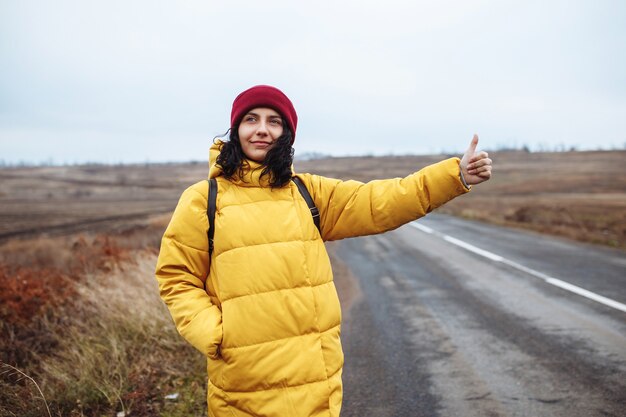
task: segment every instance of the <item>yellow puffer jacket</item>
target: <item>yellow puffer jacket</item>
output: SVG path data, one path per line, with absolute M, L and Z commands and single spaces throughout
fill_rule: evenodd
M 210 176 L 218 180 L 217 211 L 215 221 L 214 250 L 210 263 L 208 257 L 207 181 L 202 181 L 190 187 L 183 193 L 163 238 L 156 273 L 162 298 L 168 306 L 181 336 L 208 357 L 208 398 L 209 416 L 223 417 L 258 416 L 294 417 L 305 416 L 339 416 L 342 399 L 341 377 L 343 358 L 340 337 L 341 310 L 324 241 L 385 232 L 417 218 L 466 191 L 459 178 L 459 159 L 453 158 L 430 166 L 403 179 L 379 180 L 365 184 L 355 181 L 341 181 L 308 174 L 298 174 L 309 191 L 321 214 L 321 236 L 314 224 L 308 207 L 293 182 L 279 189 L 270 189 L 266 177 L 260 178 L 261 166 L 252 162 L 244 177 L 231 181 L 224 179 L 215 163 L 221 144 L 212 146 Z

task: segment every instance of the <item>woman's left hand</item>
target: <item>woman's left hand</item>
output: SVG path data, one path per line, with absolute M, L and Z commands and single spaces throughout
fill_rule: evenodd
M 479 184 L 490 179 L 492 171 L 492 161 L 488 156 L 488 152 L 482 151 L 476 154 L 476 149 L 478 142 L 478 136 L 475 134 L 468 148 L 461 159 L 460 168 L 466 183 L 469 185 L 474 185 Z

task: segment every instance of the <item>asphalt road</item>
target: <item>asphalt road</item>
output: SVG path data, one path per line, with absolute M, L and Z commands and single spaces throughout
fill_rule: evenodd
M 533 233 L 496 227 L 435 214 L 419 221 L 422 230 L 409 225 L 383 235 L 341 241 L 334 247 L 338 256 L 350 270 L 360 294 L 344 313 L 342 336 L 345 355 L 343 417 L 382 416 L 568 416 L 626 416 L 626 312 L 552 284 L 549 279 L 574 285 L 623 305 L 626 301 L 626 257 L 623 252 L 560 240 Z M 456 238 L 488 254 L 478 254 L 451 242 L 448 237 Z

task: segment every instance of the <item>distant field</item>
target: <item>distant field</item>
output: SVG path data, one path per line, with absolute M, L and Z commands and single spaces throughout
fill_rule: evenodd
M 626 151 L 549 153 L 503 152 L 491 154 L 494 161 L 494 176 L 492 180 L 442 208 L 443 212 L 503 225 L 526 228 L 583 241 L 626 248 Z M 205 163 L 119 166 L 96 166 L 17 168 L 0 169 L 0 242 L 15 237 L 27 237 L 42 234 L 65 234 L 87 230 L 108 231 L 142 226 L 150 216 L 172 212 L 179 195 L 185 187 L 206 177 L 208 169 Z M 296 171 L 310 172 L 337 178 L 367 181 L 372 179 L 404 176 L 445 156 L 423 156 L 326 158 L 310 161 L 296 161 Z
M 170 213 L 174 208 L 180 193 L 188 185 L 206 176 L 207 164 L 174 165 L 83 166 L 0 169 L 0 241 L 16 237 L 26 237 L 44 234 L 58 235 L 84 231 L 114 231 L 144 224 L 153 215 Z
M 490 155 L 494 161 L 494 171 L 492 180 L 475 188 L 472 192 L 447 204 L 439 211 L 496 224 L 524 228 L 586 242 L 596 243 L 626 249 L 626 151 L 571 152 L 555 153 L 530 153 L 520 152 L 496 152 Z M 377 178 L 403 176 L 431 163 L 441 160 L 443 156 L 407 156 L 401 157 L 353 158 L 336 158 L 298 162 L 297 169 L 338 178 L 352 178 L 366 181 Z

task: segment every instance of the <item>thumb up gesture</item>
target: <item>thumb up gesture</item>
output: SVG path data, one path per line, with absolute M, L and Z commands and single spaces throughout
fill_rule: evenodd
M 462 157 L 460 164 L 460 169 L 465 180 L 468 185 L 474 185 L 479 184 L 490 179 L 492 170 L 492 160 L 488 158 L 487 152 L 483 151 L 476 153 L 476 149 L 478 142 L 478 136 L 475 134 L 468 148 Z

